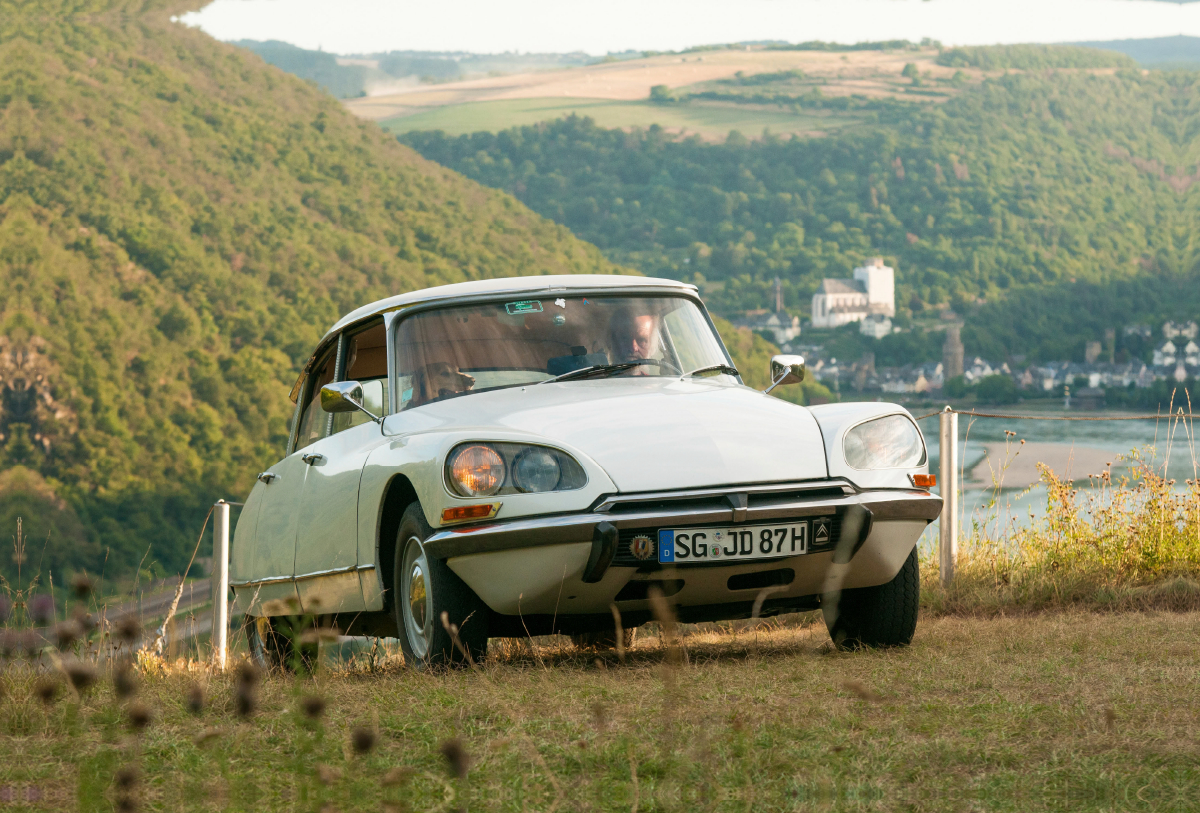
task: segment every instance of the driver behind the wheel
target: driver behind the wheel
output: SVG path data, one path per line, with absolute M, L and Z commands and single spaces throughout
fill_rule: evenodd
M 643 359 L 653 359 L 658 357 L 660 340 L 658 316 L 648 313 L 637 313 L 624 307 L 614 315 L 611 323 L 612 355 L 614 363 L 635 361 Z M 652 375 L 651 365 L 642 364 L 632 369 L 629 374 L 634 375 Z

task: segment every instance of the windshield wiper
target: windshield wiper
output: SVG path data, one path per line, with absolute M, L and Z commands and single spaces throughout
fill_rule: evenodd
M 558 376 L 537 382 L 539 384 L 558 382 L 580 378 L 601 377 L 607 377 L 646 363 L 653 363 L 657 361 L 652 359 L 640 359 L 631 361 L 613 364 L 597 365 L 592 365 L 569 371 Z
M 721 374 L 736 376 L 740 375 L 737 369 L 729 365 L 721 363 L 702 367 L 687 373 L 683 377 L 702 376 L 706 375 Z

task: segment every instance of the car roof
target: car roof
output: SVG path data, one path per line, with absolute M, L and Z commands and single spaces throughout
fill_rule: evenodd
M 329 337 L 350 325 L 379 314 L 430 301 L 510 293 L 517 295 L 580 290 L 648 288 L 670 288 L 692 292 L 696 291 L 695 285 L 667 279 L 626 275 L 549 275 L 497 278 L 458 283 L 428 288 L 392 296 L 361 307 L 344 316 L 329 329 L 319 344 L 324 344 Z

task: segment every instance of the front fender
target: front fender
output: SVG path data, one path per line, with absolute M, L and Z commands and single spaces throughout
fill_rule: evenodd
M 377 566 L 381 559 L 379 547 L 391 541 L 379 538 L 385 499 L 389 485 L 396 476 L 403 475 L 412 485 L 429 525 L 436 529 L 443 527 L 442 513 L 448 507 L 489 502 L 502 503 L 495 520 L 565 513 L 586 510 L 602 495 L 617 490 L 606 472 L 587 455 L 568 444 L 552 443 L 525 434 L 488 427 L 478 427 L 451 431 L 410 434 L 390 439 L 371 452 L 363 469 L 359 493 L 358 562 L 359 568 Z M 446 456 L 453 447 L 465 441 L 507 441 L 552 446 L 569 454 L 577 460 L 587 474 L 587 484 L 582 488 L 569 491 L 504 495 L 491 498 L 465 499 L 450 494 L 443 481 L 443 467 Z M 364 590 L 370 610 L 382 607 L 381 581 L 370 590 L 364 581 Z M 383 579 L 383 574 L 376 573 L 376 580 Z

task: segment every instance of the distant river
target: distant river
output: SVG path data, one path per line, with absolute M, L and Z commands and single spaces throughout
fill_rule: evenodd
M 1088 488 L 1088 475 L 1102 472 L 1111 461 L 1114 480 L 1130 474 L 1130 464 L 1117 458 L 1137 449 L 1155 469 L 1178 481 L 1180 488 L 1200 470 L 1200 446 L 1188 436 L 1195 428 L 1182 422 L 1144 420 L 1132 421 L 1054 421 L 977 418 L 959 414 L 959 459 L 966 471 L 962 503 L 962 529 L 968 529 L 973 519 L 992 519 L 988 526 L 993 528 L 996 516 L 1016 518 L 1018 524 L 1028 524 L 1030 515 L 1041 517 L 1046 511 L 1046 488 L 1038 483 L 1037 463 L 1044 463 L 1062 477 L 1071 477 L 1079 489 Z M 1130 412 L 1038 411 L 1000 407 L 979 409 L 984 411 L 1041 416 L 1116 417 Z M 930 471 L 936 473 L 939 467 L 938 416 L 920 421 L 930 453 Z M 1005 430 L 1017 433 L 1006 438 Z

